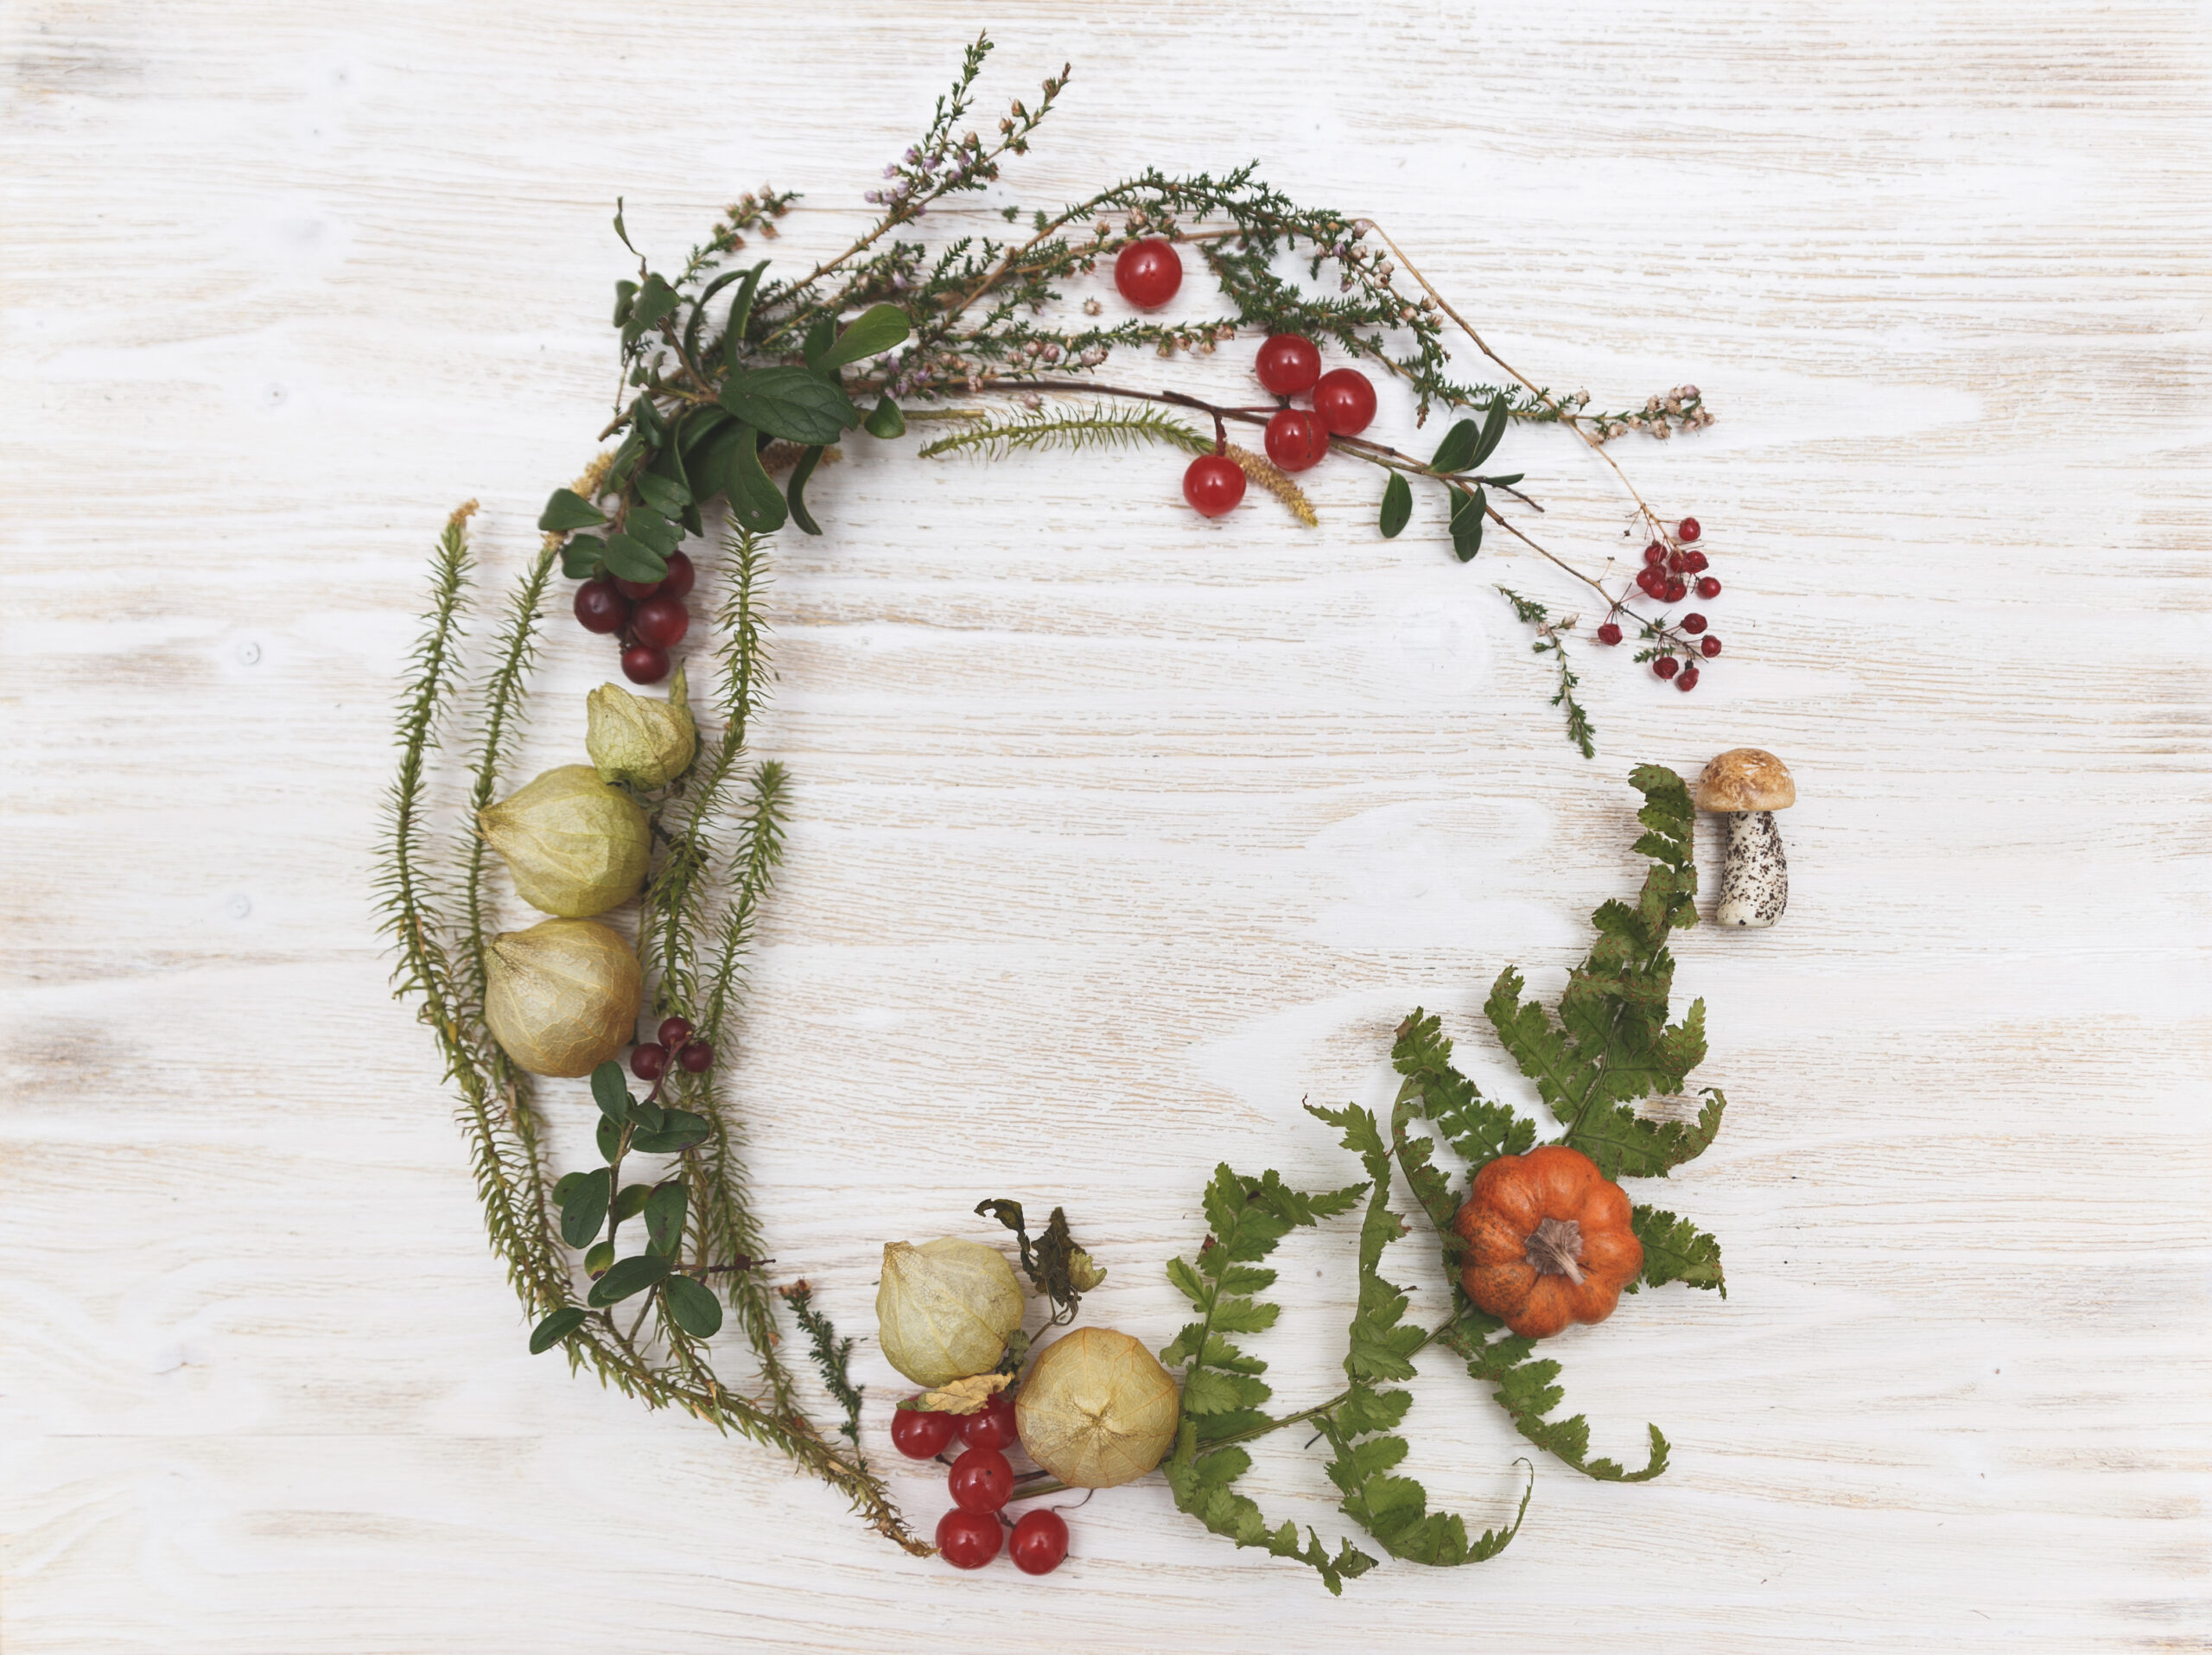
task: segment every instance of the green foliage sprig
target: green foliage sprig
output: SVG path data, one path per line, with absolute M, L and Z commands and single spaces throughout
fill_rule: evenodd
M 1416 483 L 1440 491 L 1453 555 L 1470 562 L 1493 524 L 1599 594 L 1611 615 L 1670 634 L 1670 624 L 1548 551 L 1499 510 L 1497 497 L 1525 502 L 1521 473 L 1491 476 L 1481 470 L 1514 419 L 1567 425 L 1594 447 L 1630 427 L 1662 436 L 1710 423 L 1700 391 L 1680 385 L 1637 411 L 1590 415 L 1586 392 L 1557 393 L 1511 371 L 1376 225 L 1336 209 L 1302 207 L 1243 167 L 1219 175 L 1144 171 L 1051 211 L 1001 203 L 1003 219 L 1029 226 L 1022 238 L 960 232 L 940 243 L 922 239 L 917 226 L 933 207 L 997 187 L 1069 84 L 1069 70 L 1047 79 L 1036 107 L 1014 99 L 989 140 L 963 130 L 991 42 L 978 37 L 924 132 L 867 194 L 876 218 L 845 250 L 801 275 L 771 277 L 768 261 L 738 262 L 752 235 L 772 240 L 794 195 L 766 188 L 734 203 L 671 277 L 640 254 L 637 277 L 618 283 L 614 310 L 626 388 L 602 436 L 622 439 L 591 488 L 556 491 L 539 525 L 560 540 L 564 573 L 652 582 L 715 499 L 747 532 L 820 532 L 804 493 L 830 445 L 855 428 L 887 440 L 905 434 L 911 414 L 944 413 L 943 401 L 1018 395 L 1028 413 L 983 418 L 922 447 L 923 455 L 997 458 L 1046 447 L 1077 451 L 1148 442 L 1203 452 L 1204 433 L 1147 409 L 1109 413 L 1102 398 L 1181 406 L 1210 417 L 1216 451 L 1228 452 L 1226 423 L 1264 424 L 1277 408 L 1218 405 L 1182 392 L 1103 382 L 1096 372 L 1123 349 L 1207 353 L 1237 335 L 1294 332 L 1328 342 L 1402 382 L 1424 423 L 1433 409 L 1465 410 L 1426 461 L 1362 436 L 1332 436 L 1331 449 L 1383 472 L 1379 532 L 1394 538 L 1410 524 Z M 1070 290 L 1137 239 L 1166 236 L 1199 254 L 1225 308 L 1202 320 L 1102 321 L 1095 298 L 1071 313 Z M 1496 384 L 1455 379 L 1444 338 L 1449 321 L 1503 374 Z M 1287 476 L 1238 449 L 1237 463 L 1311 524 L 1313 509 Z M 1561 686 L 1573 740 L 1588 754 L 1592 734 Z M 779 486 L 768 456 L 787 445 L 794 461 Z M 1630 487 L 1655 538 L 1672 530 Z M 1043 398 L 1084 398 L 1073 411 L 1045 410 Z M 635 253 L 618 203 L 616 234 Z

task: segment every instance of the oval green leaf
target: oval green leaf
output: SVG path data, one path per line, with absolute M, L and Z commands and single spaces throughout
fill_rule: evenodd
M 665 1109 L 663 1112 L 663 1123 L 659 1130 L 639 1133 L 632 1140 L 632 1148 L 645 1154 L 676 1154 L 703 1140 L 709 1135 L 709 1124 L 701 1115 L 678 1109 Z
M 652 1190 L 642 1203 L 647 1231 L 649 1250 L 673 1257 L 682 1241 L 687 1209 L 687 1194 L 683 1184 L 669 1181 Z
M 1395 538 L 1406 526 L 1409 519 L 1413 501 L 1410 487 L 1403 474 L 1393 472 L 1389 478 L 1381 507 L 1379 525 L 1381 535 L 1387 539 Z
M 608 520 L 607 515 L 570 489 L 562 488 L 553 492 L 537 523 L 537 528 L 545 532 L 561 532 L 601 525 Z
M 753 301 L 762 276 L 770 261 L 763 260 L 745 272 L 738 294 L 733 302 L 730 318 L 722 341 L 727 367 L 734 372 L 739 370 Z
M 783 526 L 788 514 L 785 499 L 762 465 L 753 430 L 741 423 L 735 428 L 736 438 L 723 450 L 725 468 L 722 481 L 731 513 L 743 527 L 755 533 L 771 533 Z
M 585 1308 L 574 1306 L 565 1306 L 549 1314 L 537 1323 L 529 1338 L 529 1350 L 532 1355 L 543 1353 L 576 1330 L 588 1318 L 588 1313 Z
M 864 423 L 864 428 L 873 436 L 887 440 L 903 436 L 907 428 L 902 411 L 887 395 L 883 397 Z
M 616 1303 L 652 1286 L 667 1276 L 671 1268 L 669 1261 L 660 1255 L 649 1253 L 619 1259 L 591 1289 L 587 1302 L 591 1306 L 601 1308 Z
M 566 542 L 562 551 L 563 573 L 569 579 L 582 580 L 590 576 L 603 559 L 606 549 L 604 541 L 596 536 L 575 535 Z
M 721 393 L 721 406 L 734 417 L 774 437 L 809 444 L 834 442 L 846 428 L 860 423 L 860 416 L 841 387 L 804 367 L 789 366 L 732 372 Z
M 667 573 L 667 564 L 664 555 L 628 533 L 615 533 L 607 538 L 603 561 L 613 573 L 622 578 L 643 582 L 661 580 Z
M 613 1121 L 602 1117 L 596 1127 L 596 1144 L 603 1160 L 610 1163 L 615 1161 L 620 1152 L 623 1128 Z
M 791 520 L 805 533 L 818 536 L 823 532 L 804 504 L 804 490 L 824 450 L 820 445 L 808 447 L 795 466 L 786 486 L 786 495 Z
M 581 1248 L 589 1244 L 605 1220 L 608 1206 L 611 1176 L 609 1168 L 602 1168 L 584 1174 L 563 1203 L 561 1222 L 563 1238 L 572 1247 Z
M 831 372 L 896 347 L 910 335 L 912 327 L 906 313 L 887 303 L 874 305 L 845 328 L 816 366 Z
M 1501 392 L 1491 404 L 1478 442 L 1467 465 L 1472 467 L 1481 465 L 1498 446 L 1509 423 L 1510 411 L 1507 398 Z
M 645 1209 L 654 1187 L 643 1183 L 635 1183 L 623 1188 L 615 1198 L 612 1209 L 614 1217 L 618 1222 L 624 1222 L 634 1218 Z
M 1472 419 L 1461 419 L 1451 427 L 1433 457 L 1430 468 L 1436 472 L 1448 474 L 1462 471 L 1472 462 L 1478 439 L 1478 428 Z
M 721 1304 L 711 1289 L 685 1276 L 671 1276 L 664 1289 L 664 1302 L 671 1320 L 685 1333 L 697 1339 L 711 1338 L 721 1327 L 723 1318 Z
M 596 1066 L 590 1076 L 591 1092 L 603 1115 L 619 1123 L 626 1120 L 632 1102 L 622 1067 L 619 1062 L 610 1060 Z

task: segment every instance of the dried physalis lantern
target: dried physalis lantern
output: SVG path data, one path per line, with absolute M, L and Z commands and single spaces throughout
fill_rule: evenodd
M 697 748 L 696 724 L 689 710 L 684 669 L 677 667 L 666 700 L 637 696 L 612 683 L 606 683 L 587 697 L 588 729 L 585 744 L 600 779 L 609 784 L 624 783 L 646 792 L 666 786 L 690 766 Z
M 485 1021 L 501 1047 L 524 1070 L 540 1075 L 572 1078 L 587 1075 L 633 1040 L 641 998 L 642 976 L 636 953 L 620 934 L 603 924 L 584 920 L 551 920 L 521 932 L 493 936 L 486 951 Z
M 479 833 L 505 860 L 518 894 L 533 907 L 561 917 L 580 919 L 598 915 L 632 898 L 641 889 L 650 864 L 651 837 L 646 813 L 634 799 L 603 782 L 590 766 L 563 766 L 546 772 L 505 799 L 479 812 Z
M 1016 1424 L 1021 1444 L 1036 1462 L 1071 1487 L 1109 1487 L 1130 1481 L 1156 1467 L 1173 1442 L 1179 1421 L 1179 1394 L 1173 1377 L 1139 1340 L 1114 1330 L 1086 1327 L 1070 1333 L 1043 1350 L 1025 1375 L 1016 1401 Z
M 936 1388 L 997 1367 L 1006 1353 L 1008 1339 L 1020 1328 L 1025 1305 L 1022 1290 L 1007 1258 L 995 1248 L 950 1237 L 918 1245 L 898 1242 L 885 1246 L 876 1305 L 880 1349 L 896 1370 L 915 1383 Z

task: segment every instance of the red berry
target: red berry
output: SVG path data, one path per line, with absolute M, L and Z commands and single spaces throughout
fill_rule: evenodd
M 961 1417 L 959 1432 L 964 1442 L 972 1448 L 1001 1450 L 1014 1446 L 1018 1441 L 1014 1400 L 1008 1393 L 1003 1391 L 993 1396 L 982 1411 Z
M 1707 576 L 1698 580 L 1695 589 L 1699 597 L 1708 600 L 1718 596 L 1721 590 L 1721 584 L 1717 578 Z
M 1707 635 L 1701 640 L 1699 646 L 1702 655 L 1708 659 L 1715 657 L 1721 652 L 1721 642 L 1717 637 Z
M 1365 430 L 1374 418 L 1378 405 L 1373 384 L 1363 372 L 1349 367 L 1334 370 L 1322 376 L 1313 390 L 1313 412 L 1332 434 L 1354 436 Z
M 919 1460 L 932 1459 L 950 1446 L 957 1432 L 958 1416 L 938 1411 L 904 1407 L 894 1410 L 891 1424 L 891 1438 L 895 1448 L 906 1457 Z
M 1248 482 L 1243 470 L 1225 455 L 1208 454 L 1194 458 L 1188 468 L 1183 482 L 1183 493 L 1187 502 L 1204 517 L 1213 518 L 1226 514 L 1242 500 Z
M 682 1047 L 690 1037 L 693 1029 L 688 1021 L 680 1016 L 670 1016 L 661 1023 L 657 1032 L 658 1041 L 663 1046 L 671 1049 Z
M 969 1448 L 953 1461 L 947 1485 L 956 1505 L 965 1512 L 995 1512 L 1007 1502 L 1014 1489 L 1014 1474 L 1007 1457 L 995 1448 Z
M 1677 551 L 1669 554 L 1666 565 L 1669 570 L 1676 573 L 1688 572 L 1688 554 Z
M 1660 596 L 1664 590 L 1665 578 L 1663 572 L 1654 568 L 1647 568 L 1638 571 L 1636 579 L 1636 584 L 1648 595 L 1656 598 Z
M 1067 1555 L 1069 1535 L 1067 1525 L 1058 1512 L 1048 1508 L 1038 1508 L 1025 1513 L 1014 1525 L 1008 1544 L 1009 1556 L 1018 1569 L 1029 1575 L 1044 1575 L 1054 1570 Z
M 1683 616 L 1681 623 L 1684 630 L 1694 635 L 1703 633 L 1708 625 L 1707 619 L 1700 614 L 1693 612 Z
M 633 581 L 617 577 L 613 582 L 618 590 L 626 598 L 633 602 L 639 602 L 660 594 L 665 587 L 665 579 L 649 582 Z
M 1709 565 L 1709 558 L 1702 551 L 1691 551 L 1684 555 L 1686 570 L 1694 573 L 1704 571 Z
M 1136 241 L 1125 247 L 1117 257 L 1115 268 L 1115 284 L 1124 300 L 1141 309 L 1152 309 L 1166 303 L 1179 290 L 1183 274 L 1181 260 L 1174 247 L 1164 239 L 1154 237 Z
M 1597 630 L 1597 637 L 1601 643 L 1609 646 L 1617 646 L 1623 640 L 1623 632 L 1618 625 L 1610 622 L 1600 624 Z
M 1269 458 L 1286 472 L 1300 472 L 1313 466 L 1328 453 L 1329 436 L 1320 421 L 1310 413 L 1294 409 L 1284 409 L 1273 415 L 1266 427 L 1264 445 Z
M 696 1074 L 703 1073 L 710 1066 L 713 1060 L 713 1051 L 709 1043 L 693 1038 L 677 1054 L 677 1062 L 684 1072 Z
M 667 675 L 671 664 L 666 650 L 641 641 L 629 646 L 621 652 L 621 666 L 626 677 L 634 683 L 644 684 L 657 683 Z
M 688 595 L 696 584 L 696 573 L 695 566 L 687 554 L 677 551 L 666 558 L 668 572 L 661 585 L 661 589 L 668 595 L 680 599 Z
M 639 1079 L 648 1081 L 656 1081 L 663 1076 L 666 1069 L 669 1054 L 665 1047 L 654 1043 L 640 1043 L 634 1047 L 631 1055 L 631 1069 Z
M 1662 595 L 1663 601 L 1669 602 L 1680 602 L 1688 595 L 1688 588 L 1684 581 L 1677 577 L 1667 579 Z
M 1654 541 L 1645 547 L 1643 556 L 1644 563 L 1649 567 L 1658 568 L 1665 563 L 1667 557 L 1667 549 L 1661 542 Z
M 640 602 L 631 618 L 632 633 L 640 642 L 666 649 L 680 642 L 688 632 L 690 616 L 680 599 L 663 595 Z
M 1683 671 L 1676 682 L 1676 688 L 1686 693 L 1694 688 L 1700 676 L 1699 669 L 1693 665 Z
M 628 621 L 631 605 L 620 596 L 613 583 L 605 579 L 591 579 L 578 587 L 574 601 L 574 612 L 579 623 L 588 631 L 603 635 L 619 632 Z
M 1681 520 L 1676 530 L 1678 538 L 1684 543 L 1694 543 L 1700 538 L 1701 527 L 1698 520 L 1692 516 Z
M 963 1569 L 980 1569 L 992 1561 L 1001 1550 L 1004 1531 L 995 1513 L 972 1512 L 956 1509 L 940 1519 L 934 1536 L 940 1552 L 948 1563 Z
M 1272 394 L 1287 398 L 1313 389 L 1321 376 L 1321 360 L 1319 349 L 1311 340 L 1299 334 L 1280 334 L 1270 336 L 1261 347 L 1255 361 L 1256 375 L 1264 387 Z
M 1681 669 L 1681 663 L 1673 656 L 1662 656 L 1653 660 L 1652 668 L 1656 674 L 1662 679 L 1672 679 Z

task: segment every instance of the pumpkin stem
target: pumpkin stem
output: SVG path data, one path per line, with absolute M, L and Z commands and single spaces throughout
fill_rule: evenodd
M 1564 1275 L 1573 1284 L 1580 1285 L 1584 1278 L 1580 1264 L 1581 1244 L 1579 1221 L 1545 1218 L 1529 1236 L 1524 1257 L 1541 1274 Z

